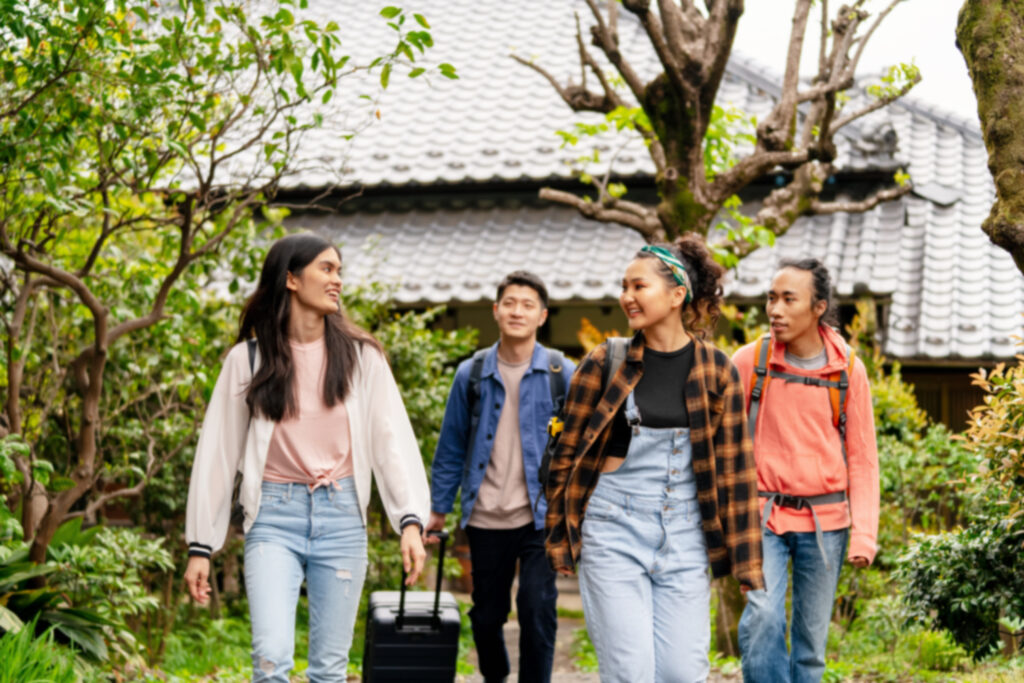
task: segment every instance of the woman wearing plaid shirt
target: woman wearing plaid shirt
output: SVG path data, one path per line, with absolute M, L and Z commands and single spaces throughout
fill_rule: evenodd
M 744 591 L 763 588 L 755 461 L 746 429 L 742 383 L 728 356 L 700 338 L 718 317 L 724 269 L 713 261 L 700 236 L 688 235 L 672 244 L 643 247 L 625 271 L 620 302 L 634 333 L 623 363 L 603 387 L 609 343 L 592 350 L 572 377 L 565 408 L 565 428 L 552 461 L 547 486 L 547 552 L 553 568 L 567 575 L 577 566 L 587 627 L 597 654 L 602 682 L 704 681 L 709 672 L 710 578 L 733 574 Z

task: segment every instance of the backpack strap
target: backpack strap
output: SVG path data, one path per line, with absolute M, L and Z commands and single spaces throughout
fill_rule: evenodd
M 750 394 L 748 404 L 748 431 L 750 438 L 754 439 L 760 400 L 770 379 L 768 372 L 768 367 L 773 345 L 770 335 L 764 335 L 757 340 L 755 347 L 755 355 L 758 359 L 755 366 L 751 384 L 752 388 Z
M 250 338 L 246 340 L 248 355 L 248 361 L 251 374 L 254 374 L 255 360 L 257 346 L 257 342 L 256 338 Z
M 470 431 L 467 445 L 470 449 L 474 442 L 480 419 L 481 410 L 480 401 L 480 385 L 485 357 L 489 349 L 485 348 L 474 352 L 469 376 L 468 395 L 470 410 Z M 467 468 L 469 462 L 467 457 Z
M 564 403 L 566 392 L 566 385 L 564 369 L 564 354 L 559 350 L 550 348 L 547 349 L 548 359 L 549 381 L 553 410 L 556 414 Z
M 838 386 L 830 389 L 830 397 L 832 404 L 834 425 L 840 433 L 841 444 L 844 463 L 848 468 L 847 443 L 846 433 L 847 429 L 847 417 L 846 408 L 849 396 L 849 379 L 853 372 L 856 357 L 851 347 L 847 345 L 846 347 L 849 361 L 847 367 L 840 372 L 838 378 Z
M 613 378 L 624 361 L 628 351 L 629 343 L 629 338 L 623 337 L 610 337 L 606 339 L 607 345 L 607 351 L 606 362 L 602 369 L 602 394 L 607 388 L 612 377 Z

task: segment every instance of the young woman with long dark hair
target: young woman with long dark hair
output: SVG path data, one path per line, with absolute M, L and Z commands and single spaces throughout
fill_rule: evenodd
M 197 446 L 189 490 L 186 523 L 189 559 L 185 577 L 192 598 L 204 604 L 209 596 L 210 555 L 223 544 L 231 514 L 232 490 L 236 472 L 243 473 L 239 498 L 244 510 L 246 590 L 251 611 L 253 681 L 287 681 L 293 660 L 295 614 L 300 587 L 305 580 L 309 602 L 309 679 L 313 682 L 346 680 L 347 659 L 367 565 L 366 512 L 373 475 L 392 526 L 401 534 L 401 555 L 411 585 L 423 567 L 422 521 L 429 512 L 429 493 L 423 464 L 404 405 L 380 343 L 345 317 L 340 308 L 341 252 L 314 234 L 295 234 L 276 241 L 267 254 L 256 290 L 244 309 L 237 344 L 228 352 L 209 404 Z M 247 342 L 256 339 L 254 357 Z
M 548 484 L 547 551 L 552 567 L 565 575 L 577 567 L 587 628 L 595 646 L 602 682 L 703 681 L 709 672 L 711 576 L 735 575 L 744 590 L 763 588 L 755 466 L 750 441 L 746 438 L 743 386 L 728 356 L 701 338 L 718 316 L 724 269 L 713 261 L 700 236 L 687 235 L 675 243 L 644 247 L 626 268 L 619 302 L 634 333 L 619 369 L 611 375 L 611 347 L 607 342 L 588 354 L 573 377 L 566 401 L 565 426 L 551 464 Z

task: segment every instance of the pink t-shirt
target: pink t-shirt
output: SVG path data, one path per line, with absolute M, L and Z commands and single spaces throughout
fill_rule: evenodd
M 343 402 L 328 408 L 323 401 L 323 383 L 326 370 L 326 348 L 324 338 L 307 343 L 290 342 L 294 374 L 297 415 L 276 423 L 269 446 L 263 478 L 267 481 L 278 483 L 304 483 L 312 489 L 330 484 L 353 473 L 348 415 Z

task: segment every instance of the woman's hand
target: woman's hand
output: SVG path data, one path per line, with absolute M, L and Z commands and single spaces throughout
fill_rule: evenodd
M 193 600 L 202 605 L 207 603 L 211 590 L 209 582 L 210 570 L 210 557 L 192 556 L 188 558 L 188 562 L 184 577 L 190 594 Z
M 563 576 L 573 577 L 574 573 L 572 569 L 568 567 L 558 567 L 556 570 L 557 573 Z
M 402 531 L 400 544 L 403 566 L 407 574 L 405 585 L 412 585 L 416 582 L 423 570 L 426 556 L 426 552 L 424 548 L 421 529 L 417 524 L 409 524 Z
M 857 568 L 865 568 L 870 564 L 870 560 L 868 558 L 861 556 L 856 556 L 849 559 L 853 566 Z

